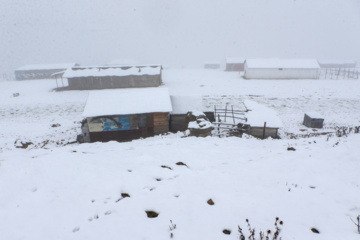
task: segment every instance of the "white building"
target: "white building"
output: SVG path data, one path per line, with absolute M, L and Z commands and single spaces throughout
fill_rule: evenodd
M 316 59 L 245 59 L 245 66 L 244 77 L 247 79 L 318 79 L 320 67 Z

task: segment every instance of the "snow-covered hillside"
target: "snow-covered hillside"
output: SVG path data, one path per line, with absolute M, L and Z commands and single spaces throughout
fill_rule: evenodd
M 248 136 L 224 138 L 209 137 L 205 138 L 186 137 L 181 133 L 160 136 L 124 143 L 115 142 L 83 144 L 72 143 L 80 131 L 81 116 L 89 91 L 51 91 L 57 85 L 52 81 L 0 81 L 0 213 L 0 227 L 1 239 L 163 239 L 170 239 L 171 233 L 174 239 L 239 239 L 238 224 L 249 235 L 245 219 L 249 219 L 257 234 L 268 229 L 274 231 L 275 216 L 284 221 L 280 235 L 284 239 L 360 239 L 356 227 L 352 222 L 360 213 L 360 163 L 358 151 L 360 140 L 360 134 L 351 134 L 346 137 L 326 136 L 291 139 L 289 134 L 301 134 L 314 132 L 301 124 L 306 111 L 317 112 L 325 117 L 324 129 L 319 132 L 333 132 L 336 126 L 360 126 L 360 80 L 244 80 L 236 73 L 213 70 L 189 69 L 168 69 L 163 72 L 164 87 L 168 87 L 172 95 L 231 96 L 260 104 L 274 111 L 282 123 L 281 139 L 259 140 Z M 157 218 L 148 218 L 146 211 L 153 211 L 159 214 Z M 27 142 L 32 144 L 25 148 L 17 148 Z M 230 236 L 222 232 L 226 229 L 231 231 Z M 310 228 L 319 230 L 319 234 L 313 233 Z M 211 198 L 215 205 L 206 203 Z M 13 93 L 19 93 L 19 97 L 13 97 Z

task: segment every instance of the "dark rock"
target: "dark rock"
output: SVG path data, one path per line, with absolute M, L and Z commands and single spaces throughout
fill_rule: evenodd
M 231 234 L 231 231 L 227 229 L 224 229 L 223 232 L 224 234 L 229 235 Z
M 154 218 L 158 217 L 159 213 L 158 213 L 154 211 L 146 211 L 147 217 L 150 218 Z
M 315 228 L 311 228 L 311 231 L 314 233 L 319 234 L 320 232 Z

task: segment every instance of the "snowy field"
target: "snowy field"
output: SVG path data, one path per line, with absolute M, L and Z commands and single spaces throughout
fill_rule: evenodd
M 355 220 L 360 213 L 360 160 L 359 155 L 360 133 L 337 138 L 334 133 L 307 138 L 298 136 L 315 132 L 302 125 L 304 112 L 317 112 L 325 118 L 324 128 L 318 132 L 333 133 L 337 127 L 352 127 L 360 125 L 360 80 L 245 80 L 238 73 L 215 70 L 189 69 L 166 69 L 163 73 L 164 87 L 169 87 L 171 95 L 232 97 L 255 102 L 274 111 L 283 124 L 279 131 L 281 139 L 260 140 L 249 136 L 224 138 L 210 137 L 204 138 L 186 137 L 181 133 L 160 136 L 124 143 L 117 142 L 82 144 L 72 143 L 80 132 L 81 117 L 89 91 L 53 91 L 57 84 L 50 80 L 20 81 L 0 81 L 0 235 L 0 239 L 146 239 L 153 240 L 172 239 L 194 240 L 203 239 L 239 239 L 238 224 L 242 227 L 245 237 L 249 236 L 245 219 L 256 229 L 256 239 L 260 239 L 257 233 L 269 229 L 274 232 L 275 216 L 284 222 L 280 234 L 281 239 L 314 240 L 360 239 L 360 235 L 351 219 Z M 146 211 L 153 211 L 159 214 L 156 218 L 148 218 Z M 316 228 L 320 233 L 313 233 L 310 228 Z M 223 230 L 229 230 L 231 234 L 224 234 Z M 13 97 L 13 93 L 19 93 L 19 97 Z M 19 148 L 28 142 L 27 148 Z M 211 198 L 214 206 L 207 203 Z

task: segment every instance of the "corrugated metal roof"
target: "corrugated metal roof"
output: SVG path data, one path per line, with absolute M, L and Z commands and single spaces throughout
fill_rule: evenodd
M 246 63 L 248 68 L 276 68 L 307 69 L 316 69 L 320 68 L 319 64 L 318 64 L 317 60 L 313 59 L 246 59 Z

